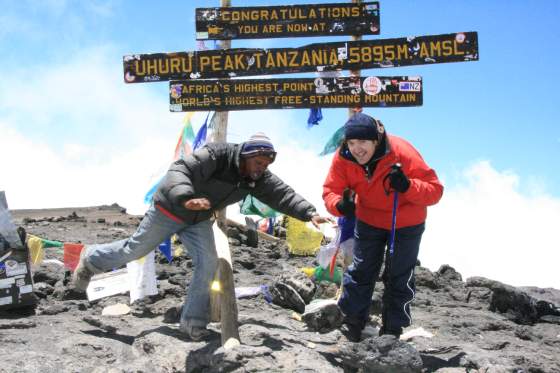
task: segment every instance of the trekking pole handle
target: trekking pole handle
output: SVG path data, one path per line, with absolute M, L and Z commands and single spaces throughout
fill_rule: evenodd
M 396 163 L 395 163 L 391 166 L 392 170 L 400 170 L 402 168 L 402 164 L 398 162 Z

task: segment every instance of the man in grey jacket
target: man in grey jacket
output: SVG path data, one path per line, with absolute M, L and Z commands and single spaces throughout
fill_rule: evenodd
M 105 244 L 87 246 L 83 251 L 73 277 L 75 289 L 84 291 L 93 275 L 115 268 L 146 255 L 173 234 L 177 234 L 188 250 L 194 264 L 194 273 L 182 311 L 180 329 L 196 341 L 209 333 L 206 327 L 209 321 L 209 292 L 217 264 L 217 256 L 212 228 L 214 212 L 239 201 L 249 194 L 283 213 L 305 221 L 310 221 L 316 226 L 329 220 L 316 214 L 315 207 L 267 169 L 277 156 L 274 147 L 266 135 L 258 132 L 246 142 L 239 144 L 210 143 L 186 157 L 173 163 L 158 188 L 151 206 L 134 234 L 128 239 Z

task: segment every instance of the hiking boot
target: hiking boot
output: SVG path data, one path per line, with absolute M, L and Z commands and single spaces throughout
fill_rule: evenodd
M 92 277 L 94 273 L 87 265 L 85 256 L 86 248 L 84 247 L 80 254 L 80 259 L 77 265 L 73 274 L 72 279 L 73 285 L 76 290 L 84 292 L 87 288 Z
M 396 337 L 396 339 L 400 339 L 400 337 L 403 331 L 404 330 L 400 327 L 392 329 L 386 329 L 384 328 L 386 327 L 382 326 L 379 332 L 379 336 L 384 335 L 392 335 Z
M 343 323 L 340 329 L 342 333 L 349 341 L 354 342 L 360 342 L 361 338 L 362 329 L 358 326 L 351 324 L 347 323 Z
M 182 333 L 186 335 L 193 341 L 199 341 L 205 338 L 211 334 L 211 331 L 204 326 L 199 326 L 191 325 L 187 322 L 181 322 L 179 329 Z

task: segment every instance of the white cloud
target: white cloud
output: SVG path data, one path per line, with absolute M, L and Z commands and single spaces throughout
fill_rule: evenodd
M 22 68 L 4 79 L 0 89 L 0 130 L 2 142 L 0 148 L 0 188 L 6 190 L 11 208 L 37 208 L 90 205 L 117 202 L 137 213 L 141 213 L 143 196 L 150 186 L 150 179 L 171 161 L 176 140 L 182 126 L 180 114 L 169 114 L 166 95 L 154 94 L 154 90 L 146 86 L 123 84 L 120 60 L 109 46 L 87 50 L 60 65 Z
M 533 192 L 526 194 L 520 191 L 520 177 L 512 172 L 495 170 L 488 161 L 480 161 L 465 170 L 459 183 L 452 188 L 448 188 L 439 204 L 430 208 L 426 231 L 423 238 L 420 256 L 423 265 L 435 270 L 442 264 L 449 264 L 458 270 L 465 278 L 473 276 L 483 276 L 517 286 L 529 285 L 560 288 L 560 279 L 557 275 L 557 264 L 560 260 L 560 243 L 555 237 L 560 219 L 560 200 L 544 193 L 543 188 L 532 183 Z

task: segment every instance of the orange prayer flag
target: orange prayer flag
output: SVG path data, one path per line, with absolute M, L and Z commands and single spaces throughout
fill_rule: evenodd
M 81 244 L 69 243 L 64 243 L 63 250 L 64 248 L 64 265 L 72 271 L 74 271 L 79 261 L 81 252 L 85 245 Z

